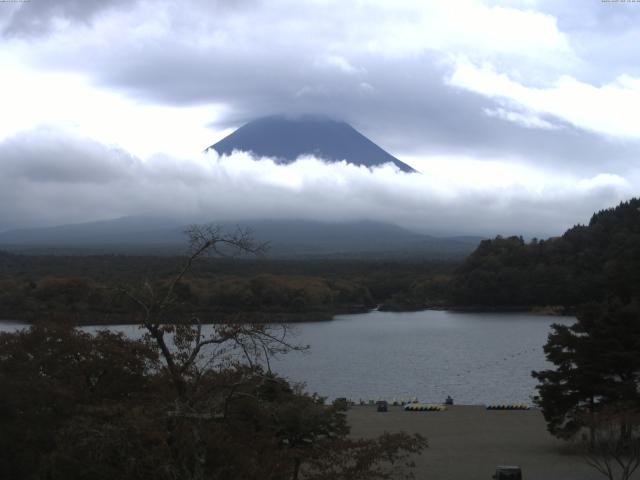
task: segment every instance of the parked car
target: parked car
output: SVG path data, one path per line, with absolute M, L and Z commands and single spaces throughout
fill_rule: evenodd
M 522 480 L 522 474 L 520 466 L 497 466 L 496 471 L 492 478 L 496 480 Z

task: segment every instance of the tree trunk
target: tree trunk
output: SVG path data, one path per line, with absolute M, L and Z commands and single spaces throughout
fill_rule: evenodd
M 299 476 L 299 472 L 301 464 L 301 462 L 300 458 L 296 457 L 294 461 L 294 470 L 292 480 L 298 480 Z

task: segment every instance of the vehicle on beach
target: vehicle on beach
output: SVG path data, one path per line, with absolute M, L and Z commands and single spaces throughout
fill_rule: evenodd
M 522 480 L 522 474 L 520 466 L 497 466 L 496 471 L 492 478 L 496 480 Z

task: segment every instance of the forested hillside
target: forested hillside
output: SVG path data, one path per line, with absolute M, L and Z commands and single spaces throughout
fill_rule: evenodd
M 340 260 L 321 259 L 290 260 L 206 258 L 194 265 L 190 276 L 182 281 L 177 293 L 180 299 L 180 311 L 197 313 L 203 321 L 221 321 L 231 316 L 242 321 L 297 321 L 329 319 L 336 313 L 359 312 L 387 303 L 393 308 L 409 309 L 424 308 L 423 298 L 442 299 L 445 294 L 442 288 L 456 264 L 436 261 Z M 185 260 L 180 257 L 165 257 L 112 255 L 78 256 L 38 256 L 9 254 L 0 251 L 0 318 L 32 321 L 62 316 L 80 323 L 126 323 L 136 320 L 130 315 L 136 305 L 118 292 L 120 288 L 149 281 L 156 286 L 166 283 Z
M 516 309 L 540 306 L 560 306 L 569 312 L 581 304 L 615 297 L 625 303 L 640 292 L 640 199 L 634 199 L 595 214 L 587 226 L 576 225 L 560 237 L 526 242 L 521 236 L 482 241 L 476 250 L 460 265 L 452 261 L 361 259 L 203 259 L 183 283 L 180 293 L 184 309 L 197 312 L 209 321 L 231 314 L 249 314 L 252 321 L 299 321 L 329 318 L 340 312 L 364 311 L 376 305 L 389 310 L 415 310 L 425 308 L 505 308 Z M 150 278 L 161 283 L 184 261 L 179 257 L 108 255 L 79 256 L 21 255 L 0 252 L 0 317 L 33 320 L 48 316 L 50 312 L 69 314 L 80 323 L 130 321 L 131 302 L 117 294 L 118 287 Z
M 507 307 L 553 305 L 572 307 L 590 301 L 600 301 L 610 297 L 617 297 L 625 303 L 640 291 L 640 199 L 635 198 L 617 206 L 594 214 L 587 226 L 578 225 L 566 231 L 561 237 L 525 242 L 522 237 L 497 238 L 483 241 L 479 246 L 457 270 L 451 282 L 451 301 L 454 305 L 467 306 L 503 306 Z

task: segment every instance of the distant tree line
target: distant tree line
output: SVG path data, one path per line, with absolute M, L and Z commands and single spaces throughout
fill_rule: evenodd
M 183 311 L 196 310 L 207 322 L 240 316 L 251 321 L 296 321 L 329 319 L 336 313 L 360 312 L 381 304 L 388 309 L 421 309 L 434 299 L 441 301 L 448 291 L 444 287 L 455 265 L 447 262 L 354 260 L 263 260 L 206 258 L 196 265 L 178 287 Z M 63 315 L 80 323 L 116 323 L 129 321 L 134 307 L 130 299 L 118 294 L 117 286 L 139 283 L 149 279 L 156 286 L 168 281 L 170 274 L 179 264 L 178 257 L 76 256 L 31 256 L 0 253 L 0 317 L 31 321 Z
M 416 310 L 431 307 L 486 308 L 526 308 L 536 306 L 560 306 L 570 313 L 587 301 L 602 301 L 613 296 L 627 303 L 640 286 L 640 200 L 633 199 L 616 207 L 595 213 L 587 226 L 576 225 L 559 237 L 526 241 L 521 237 L 500 237 L 482 241 L 474 252 L 461 263 L 453 261 L 350 259 L 208 259 L 195 266 L 190 277 L 182 286 L 183 299 L 189 308 L 196 307 L 204 314 L 261 312 L 266 315 L 284 314 L 289 319 L 309 319 L 311 314 L 329 318 L 335 313 L 365 310 L 375 305 L 387 310 Z M 112 320 L 130 311 L 131 304 L 112 295 L 109 289 L 116 285 L 152 278 L 161 283 L 180 263 L 179 257 L 142 257 L 118 255 L 74 256 L 39 256 L 19 255 L 0 252 L 0 316 L 33 319 L 51 310 L 95 321 L 110 313 Z
M 527 243 L 522 237 L 503 237 L 482 241 L 480 245 L 455 272 L 450 283 L 450 302 L 454 305 L 487 306 L 526 306 L 559 305 L 567 307 L 575 307 L 590 301 L 603 301 L 614 296 L 626 304 L 640 290 L 640 199 L 633 199 L 613 208 L 601 211 L 593 215 L 587 226 L 578 225 L 566 231 L 562 236 L 543 240 L 533 239 Z
M 177 289 L 183 311 L 198 311 L 208 322 L 236 313 L 253 314 L 252 318 L 256 319 L 261 315 L 266 319 L 275 314 L 292 314 L 323 313 L 329 318 L 336 312 L 362 311 L 375 305 L 367 288 L 345 280 L 330 280 L 314 277 L 299 277 L 259 275 L 249 278 L 185 279 Z M 80 323 L 92 323 L 117 322 L 130 317 L 134 306 L 131 300 L 118 293 L 115 285 L 100 283 L 88 278 L 72 278 L 46 277 L 33 281 L 5 280 L 0 282 L 0 317 L 33 320 L 50 316 L 50 312 L 75 319 Z M 164 280 L 154 280 L 154 284 L 162 284 Z

